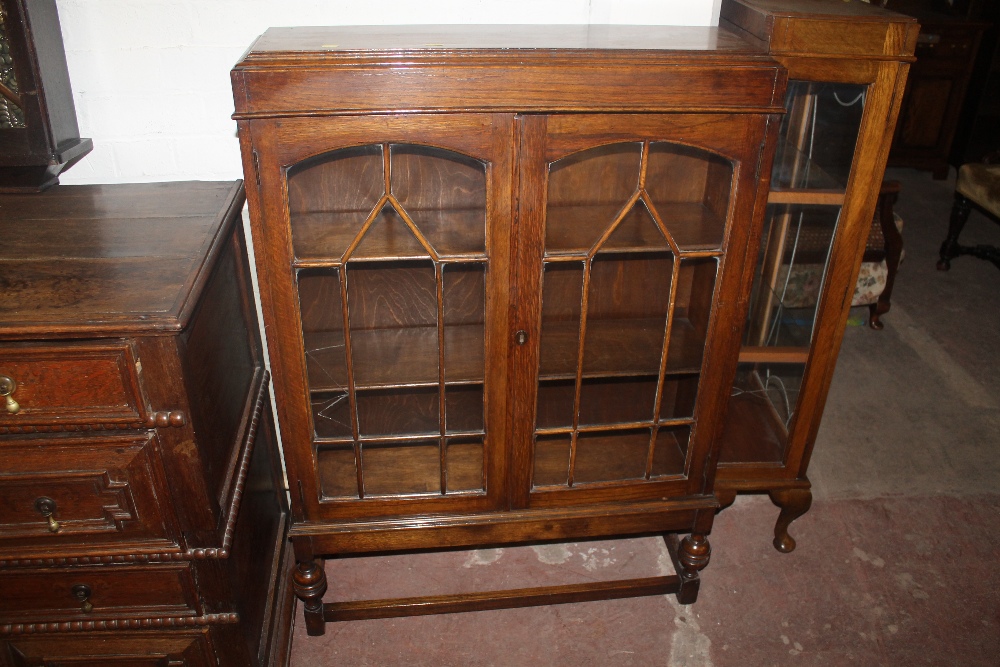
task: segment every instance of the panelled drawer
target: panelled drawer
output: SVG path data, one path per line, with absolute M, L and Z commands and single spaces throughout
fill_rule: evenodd
M 58 635 L 34 635 L 12 638 L 0 643 L 0 667 L 109 667 L 207 667 L 216 665 L 208 629 L 184 631 L 158 632 L 136 632 L 110 637 L 106 634 L 89 633 Z
M 117 427 L 140 427 L 148 421 L 149 413 L 141 388 L 139 370 L 135 353 L 127 340 L 36 344 L 9 344 L 0 346 L 0 382 L 7 385 L 2 392 L 8 394 L 10 385 L 14 387 L 0 409 L 0 433 L 29 426 L 113 425 Z
M 115 618 L 153 618 L 198 616 L 196 586 L 189 562 L 146 565 L 101 565 L 60 568 L 35 568 L 0 570 L 0 586 L 4 592 L 0 599 L 0 624 L 23 624 L 58 621 L 80 621 Z
M 143 431 L 135 433 L 106 433 L 83 436 L 64 434 L 0 438 L 0 559 L 40 557 L 115 551 L 126 553 L 177 550 L 175 520 L 165 492 L 167 486 L 160 460 L 155 431 Z

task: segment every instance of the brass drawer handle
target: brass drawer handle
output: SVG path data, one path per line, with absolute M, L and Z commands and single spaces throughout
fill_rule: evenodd
M 39 497 L 34 504 L 35 509 L 44 517 L 47 519 L 49 531 L 55 533 L 59 531 L 61 527 L 58 521 L 53 517 L 56 510 L 56 505 L 55 501 L 47 497 Z
M 72 587 L 71 590 L 72 595 L 81 603 L 81 611 L 84 613 L 89 613 L 93 610 L 93 606 L 89 599 L 92 593 L 91 589 L 88 585 L 82 584 L 77 584 Z
M 3 396 L 5 400 L 5 406 L 8 413 L 13 414 L 17 414 L 21 407 L 12 395 L 18 386 L 12 377 L 0 375 L 0 396 Z

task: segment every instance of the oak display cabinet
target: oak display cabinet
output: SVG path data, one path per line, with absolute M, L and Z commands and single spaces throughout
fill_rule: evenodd
M 723 507 L 733 502 L 737 492 L 767 492 L 781 510 L 775 529 L 774 547 L 787 553 L 796 547 L 788 525 L 808 510 L 812 498 L 806 473 L 823 412 L 873 216 L 919 26 L 911 18 L 859 2 L 812 0 L 723 0 L 721 22 L 756 43 L 788 69 L 789 81 L 768 197 L 768 205 L 737 376 L 730 400 L 715 488 Z M 819 291 L 818 299 L 802 296 Z
M 710 552 L 707 540 L 717 504 L 712 492 L 717 435 L 733 380 L 770 164 L 786 74 L 773 60 L 724 29 L 586 26 L 271 28 L 254 44 L 233 71 L 233 85 L 278 410 L 290 485 L 297 570 L 293 578 L 310 634 L 322 634 L 325 622 L 669 593 L 691 603 Z M 321 556 L 649 533 L 691 533 L 679 543 L 667 536 L 679 575 L 596 584 L 465 595 L 323 604 L 327 586 Z

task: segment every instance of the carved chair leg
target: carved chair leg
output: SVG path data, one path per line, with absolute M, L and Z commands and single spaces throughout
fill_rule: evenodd
M 947 271 L 950 267 L 950 260 L 957 256 L 958 238 L 971 213 L 971 204 L 969 200 L 960 194 L 956 193 L 949 223 L 949 228 L 947 237 L 940 247 L 940 258 L 936 269 Z
M 299 561 L 293 574 L 293 588 L 296 595 L 303 603 L 305 621 L 308 635 L 313 636 L 323 635 L 325 631 L 325 623 L 323 613 L 323 596 L 327 589 L 327 582 L 322 560 Z
M 695 602 L 700 585 L 699 573 L 709 562 L 711 554 L 711 547 L 705 534 L 693 533 L 681 541 L 678 550 L 678 560 L 681 566 L 679 574 L 681 581 L 681 586 L 677 593 L 678 603 L 687 605 Z
M 781 510 L 777 521 L 775 525 L 773 545 L 779 552 L 788 553 L 794 550 L 797 542 L 789 535 L 788 530 L 791 523 L 809 510 L 812 500 L 812 494 L 810 489 L 795 488 L 772 490 L 769 493 L 770 500 Z
M 874 330 L 881 330 L 884 326 L 879 317 L 888 312 L 891 306 L 891 296 L 903 249 L 903 240 L 902 235 L 896 226 L 893 208 L 898 195 L 899 185 L 895 182 L 891 182 L 884 187 L 887 191 L 880 195 L 879 204 L 879 221 L 884 240 L 885 259 L 887 268 L 887 274 L 885 287 L 875 303 L 869 306 L 870 313 L 869 324 Z

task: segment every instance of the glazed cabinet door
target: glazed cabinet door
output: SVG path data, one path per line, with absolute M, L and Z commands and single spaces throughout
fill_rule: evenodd
M 515 415 L 514 434 L 518 478 L 513 501 L 523 507 L 675 497 L 705 493 L 704 473 L 724 397 L 735 370 L 734 316 L 739 312 L 742 272 L 755 204 L 755 182 L 766 122 L 763 117 L 675 115 L 606 116 L 560 115 L 524 117 L 521 132 L 517 324 L 535 344 L 519 346 L 514 356 L 521 411 Z
M 261 185 L 262 224 L 253 228 L 257 253 L 267 253 L 260 279 L 266 282 L 265 311 L 281 426 L 294 508 L 303 520 L 323 520 L 436 512 L 466 512 L 500 507 L 504 495 L 506 370 L 502 334 L 507 327 L 512 115 L 469 114 L 277 119 L 252 122 L 242 130 L 251 132 Z

